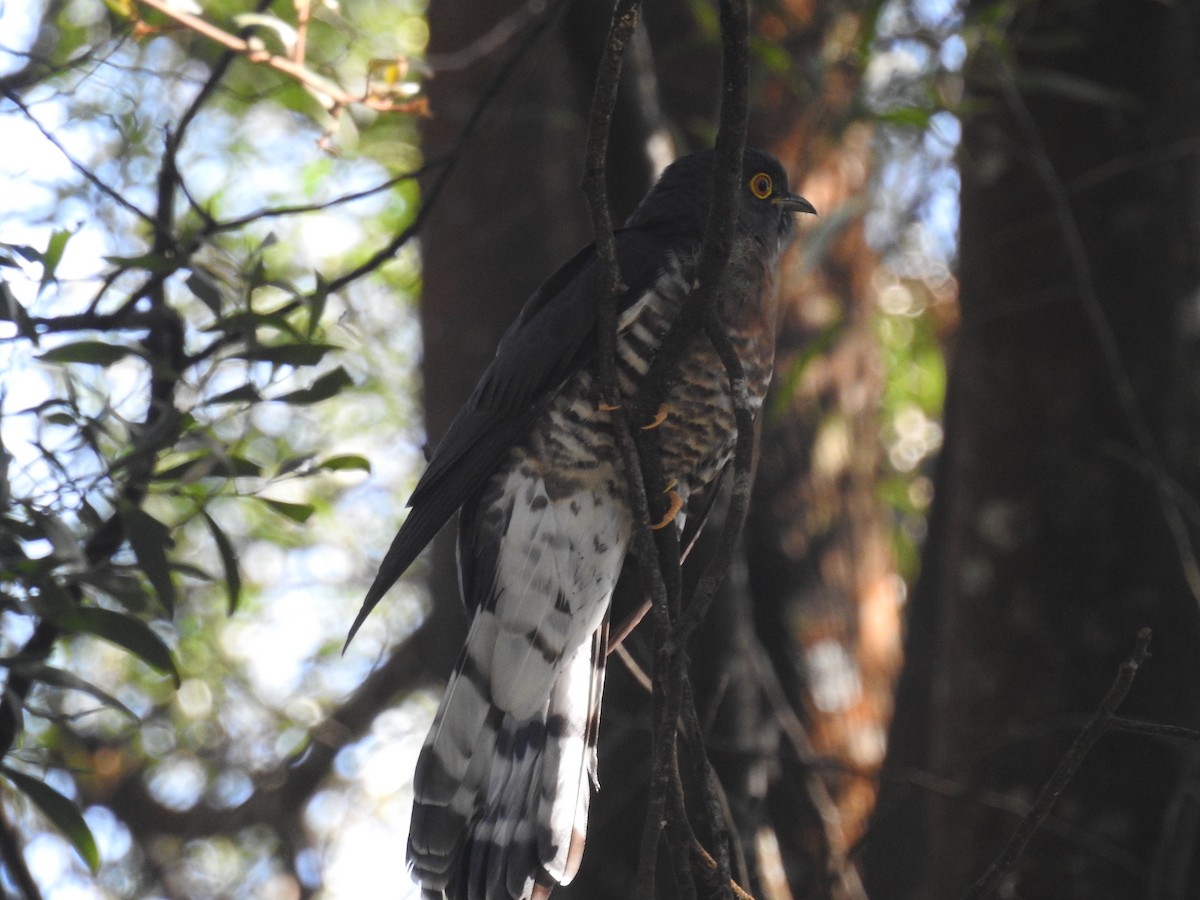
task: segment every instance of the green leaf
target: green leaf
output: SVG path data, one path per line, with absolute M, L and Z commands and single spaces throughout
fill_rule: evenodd
M 43 258 L 42 253 L 35 248 L 29 245 L 17 244 L 6 244 L 2 245 L 15 252 L 29 262 L 34 263 L 40 262 Z
M 343 367 L 339 366 L 335 369 L 322 375 L 316 379 L 310 387 L 294 391 L 272 399 L 277 401 L 294 405 L 305 405 L 312 404 L 332 398 L 348 387 L 354 386 L 353 380 Z
M 171 571 L 205 582 L 211 582 L 215 580 L 209 572 L 199 566 L 189 563 L 176 560 L 171 563 Z
M 136 256 L 104 256 L 104 260 L 123 269 L 140 269 L 148 272 L 159 273 L 170 273 L 176 271 L 179 267 L 175 261 L 158 254 L 149 253 Z
M 239 562 L 236 550 L 228 536 L 206 510 L 202 514 L 208 525 L 222 562 L 229 601 L 229 616 L 234 614 L 240 601 L 241 585 Z
M 358 470 L 371 473 L 371 466 L 369 460 L 360 455 L 347 454 L 331 457 L 317 464 L 317 468 L 333 471 L 343 471 Z
M 202 330 L 206 332 L 224 332 L 230 334 L 247 335 L 255 333 L 259 327 L 269 327 L 282 331 L 296 331 L 287 323 L 286 312 L 280 309 L 268 312 L 259 312 L 251 310 L 242 310 L 229 313 L 218 320 L 205 326 Z
M 80 572 L 73 577 L 78 583 L 90 585 L 100 592 L 116 600 L 124 606 L 133 609 L 140 609 L 148 599 L 148 592 L 144 582 L 133 574 L 134 570 L 131 566 L 128 570 L 104 569 Z
M 65 248 L 73 233 L 64 229 L 53 233 L 50 238 L 46 250 L 42 255 L 43 272 L 38 291 L 39 296 L 44 288 L 54 279 L 57 268 L 61 261 Z
M 935 110 L 923 107 L 909 106 L 886 111 L 876 116 L 880 121 L 899 126 L 917 129 L 923 129 L 928 128 Z
M 122 512 L 121 517 L 126 535 L 141 568 L 153 587 L 168 616 L 173 616 L 176 593 L 166 552 L 175 545 L 168 527 L 141 509 L 134 507 Z
M 104 366 L 109 366 L 133 352 L 130 347 L 94 340 L 84 340 L 58 346 L 46 351 L 37 357 L 41 362 L 58 364 L 65 363 L 80 363 Z
M 0 764 L 0 772 L 19 790 L 27 796 L 30 800 L 70 842 L 93 873 L 98 871 L 100 863 L 99 853 L 93 836 L 81 812 L 75 804 L 41 780 L 4 765 Z
M 312 454 L 304 454 L 299 456 L 291 457 L 280 464 L 276 471 L 276 477 L 288 474 L 297 470 L 304 466 L 314 458 Z
M 6 282 L 0 282 L 0 320 L 11 321 L 16 325 L 19 334 L 24 338 L 37 344 L 38 335 L 33 323 L 25 309 L 12 293 Z
M 148 626 L 140 620 L 126 614 L 98 607 L 84 607 L 76 610 L 74 615 L 62 623 L 76 631 L 93 635 L 124 648 L 151 667 L 171 676 L 176 688 L 180 683 L 180 677 L 169 649 L 163 640 Z
M 316 287 L 313 292 L 308 298 L 309 316 L 307 335 L 310 338 L 315 334 L 327 304 L 328 292 L 325 279 L 318 271 L 316 277 Z
M 233 355 L 236 358 L 269 363 L 273 365 L 310 366 L 318 364 L 330 350 L 337 349 L 334 345 L 318 343 L 287 343 L 278 345 L 253 347 Z
M 248 383 L 203 401 L 203 405 L 212 405 L 225 403 L 248 402 L 252 403 L 262 401 L 262 396 L 254 385 Z
M 250 460 L 241 457 L 218 454 L 207 450 L 158 471 L 153 476 L 155 481 L 179 481 L 185 483 L 193 483 L 204 478 L 221 478 L 256 477 L 262 473 L 262 467 Z
M 137 22 L 139 11 L 135 0 L 104 0 L 105 4 L 114 15 L 121 19 L 132 22 Z
M 201 269 L 194 269 L 185 281 L 186 287 L 212 311 L 214 315 L 220 316 L 223 298 L 221 289 L 215 280 L 206 272 Z
M 55 687 L 79 691 L 90 695 L 102 703 L 119 711 L 135 721 L 140 721 L 139 717 L 124 704 L 106 691 L 68 671 L 41 663 L 32 663 L 16 658 L 9 663 L 10 667 L 28 676 L 31 680 Z
M 295 503 L 260 497 L 261 501 L 276 512 L 295 522 L 302 524 L 307 521 L 315 511 L 315 507 L 310 504 Z

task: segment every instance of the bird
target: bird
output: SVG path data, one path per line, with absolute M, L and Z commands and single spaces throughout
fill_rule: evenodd
M 419 757 L 414 776 L 414 804 L 407 850 L 409 867 L 426 900 L 537 900 L 573 878 L 581 863 L 591 791 L 598 787 L 596 750 L 612 594 L 625 562 L 635 524 L 610 417 L 620 413 L 600 401 L 597 355 L 598 310 L 606 291 L 605 269 L 593 242 L 569 259 L 534 292 L 499 343 L 494 357 L 435 449 L 409 500 L 410 511 L 382 562 L 346 641 L 445 523 L 458 512 L 457 552 L 461 595 L 471 618 L 466 642 Z M 619 269 L 616 368 L 622 402 L 634 398 L 667 332 L 698 289 L 698 266 L 712 194 L 715 150 L 684 155 L 668 166 L 614 238 Z M 787 174 L 778 159 L 749 148 L 743 153 L 738 216 L 727 275 L 717 296 L 718 315 L 743 363 L 752 407 L 761 407 L 771 376 L 774 350 L 777 263 L 794 230 L 795 213 L 816 213 L 810 201 L 789 192 Z M 737 434 L 728 376 L 703 331 L 689 337 L 661 412 L 651 423 L 672 492 L 671 512 L 658 526 L 683 525 L 688 500 L 714 482 L 731 458 Z

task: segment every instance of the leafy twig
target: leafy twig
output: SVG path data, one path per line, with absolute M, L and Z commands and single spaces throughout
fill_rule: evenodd
M 306 87 L 329 109 L 360 104 L 377 112 L 388 113 L 427 114 L 427 99 L 421 97 L 399 101 L 367 91 L 361 94 L 352 93 L 290 58 L 275 55 L 200 18 L 160 0 L 137 0 L 188 29 L 222 46 L 253 63 L 263 65 L 288 76 Z

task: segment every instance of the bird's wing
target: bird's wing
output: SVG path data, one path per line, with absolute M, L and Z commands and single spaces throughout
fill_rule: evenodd
M 594 356 L 596 311 L 602 288 L 603 269 L 592 244 L 573 256 L 532 295 L 517 319 L 501 339 L 496 354 L 468 401 L 454 418 L 408 502 L 412 510 L 390 546 L 347 638 L 347 645 L 372 609 L 457 509 L 475 493 L 542 412 L 564 381 L 579 371 Z M 623 289 L 618 301 L 622 309 L 636 300 L 656 279 L 670 250 L 679 242 L 679 235 L 667 235 L 652 229 L 626 229 L 616 234 Z

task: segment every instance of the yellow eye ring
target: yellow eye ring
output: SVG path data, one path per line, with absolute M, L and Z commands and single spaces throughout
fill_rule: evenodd
M 771 176 L 766 173 L 761 172 L 754 175 L 750 180 L 748 185 L 751 192 L 755 197 L 761 200 L 765 200 L 771 196 L 773 188 L 773 182 Z

